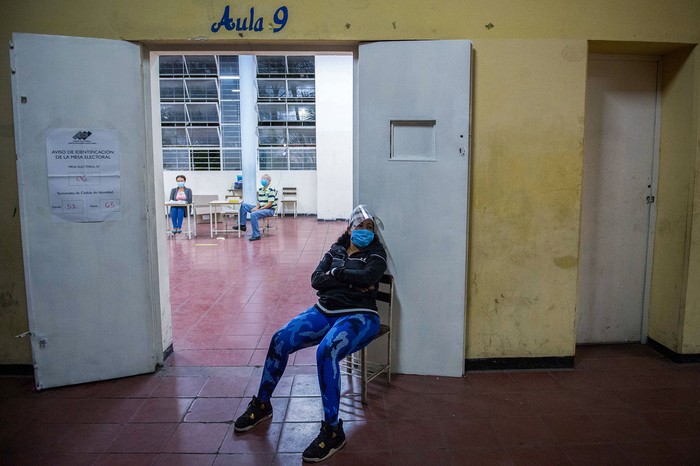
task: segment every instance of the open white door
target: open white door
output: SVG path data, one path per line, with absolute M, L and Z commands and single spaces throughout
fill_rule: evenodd
M 40 389 L 151 372 L 156 366 L 159 325 L 158 299 L 153 297 L 153 275 L 151 265 L 157 258 L 149 245 L 149 231 L 152 227 L 147 217 L 147 149 L 140 47 L 121 41 L 26 34 L 13 34 L 11 55 L 14 114 L 23 251 L 36 386 Z M 60 153 L 69 157 L 65 163 L 56 157 Z
M 381 233 L 388 251 L 390 271 L 395 276 L 397 303 L 394 313 L 394 371 L 402 373 L 459 376 L 464 372 L 467 243 L 471 86 L 471 43 L 467 41 L 419 41 L 409 42 L 372 43 L 360 46 L 358 62 L 358 122 L 355 176 L 357 182 L 356 199 L 374 209 L 385 226 Z

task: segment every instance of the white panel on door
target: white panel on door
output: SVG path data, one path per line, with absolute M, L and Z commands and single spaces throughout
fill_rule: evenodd
M 11 54 L 13 73 L 13 98 L 23 252 L 36 385 L 39 389 L 150 372 L 155 369 L 159 312 L 152 302 L 151 261 L 157 259 L 149 248 L 149 225 L 146 208 L 147 158 L 140 47 L 121 41 L 14 33 Z M 52 221 L 46 147 L 57 130 L 80 129 L 82 137 L 101 132 L 116 135 L 118 151 L 118 198 L 104 208 L 120 207 L 120 215 L 70 221 Z
M 639 342 L 643 337 L 645 290 L 650 219 L 650 204 L 653 188 L 653 168 L 656 128 L 657 62 L 653 60 L 633 59 L 591 58 L 588 64 L 585 129 L 578 303 L 577 310 L 577 343 L 594 343 Z
M 360 46 L 358 64 L 358 147 L 355 170 L 357 185 L 356 199 L 374 209 L 384 225 L 381 233 L 388 251 L 390 270 L 396 278 L 397 308 L 394 313 L 395 371 L 402 373 L 461 376 L 464 371 L 464 345 L 466 294 L 467 237 L 471 83 L 471 43 L 467 41 L 419 41 L 411 42 L 372 43 Z

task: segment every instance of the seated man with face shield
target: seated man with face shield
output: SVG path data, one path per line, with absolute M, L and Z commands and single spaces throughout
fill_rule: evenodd
M 376 302 L 378 282 L 387 269 L 386 253 L 382 244 L 375 232 L 375 219 L 367 206 L 359 205 L 352 212 L 348 227 L 322 258 L 311 277 L 311 286 L 317 290 L 318 302 L 294 318 L 274 334 L 270 343 L 258 392 L 253 398 L 244 414 L 235 421 L 235 432 L 246 432 L 262 421 L 272 416 L 271 396 L 284 372 L 290 354 L 298 350 L 316 345 L 318 379 L 322 398 L 324 416 L 319 434 L 302 455 L 303 461 L 316 462 L 326 459 L 345 445 L 345 436 L 339 414 L 341 384 L 339 364 L 346 356 L 363 348 L 379 333 L 380 321 Z
M 259 224 L 259 219 L 273 216 L 277 206 L 278 193 L 276 189 L 271 186 L 271 179 L 269 175 L 265 174 L 261 178 L 262 187 L 257 190 L 257 205 L 242 203 L 240 207 L 239 216 L 240 223 L 238 228 L 242 231 L 246 231 L 246 217 L 249 212 L 251 217 L 252 234 L 248 241 L 255 241 L 261 239 Z

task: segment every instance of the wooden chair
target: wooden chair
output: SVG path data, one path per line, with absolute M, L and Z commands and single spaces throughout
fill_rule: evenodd
M 281 211 L 281 215 L 286 216 L 288 205 L 293 207 L 294 217 L 297 217 L 297 187 L 282 187 Z
M 382 374 L 386 375 L 387 383 L 391 383 L 391 332 L 394 290 L 393 283 L 394 279 L 392 275 L 386 274 L 380 279 L 377 301 L 383 323 L 380 324 L 380 330 L 376 337 L 364 348 L 347 356 L 340 364 L 342 373 L 361 379 L 361 399 L 363 404 L 367 404 L 367 385 Z M 377 340 L 384 337 L 386 346 L 381 346 L 381 351 L 384 361 L 380 362 L 369 360 L 368 355 L 369 346 L 378 346 Z M 379 350 L 380 348 L 372 348 Z

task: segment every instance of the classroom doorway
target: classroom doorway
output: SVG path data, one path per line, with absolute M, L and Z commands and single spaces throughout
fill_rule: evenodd
M 116 40 L 13 34 L 13 107 L 15 118 L 24 256 L 28 292 L 30 333 L 38 389 L 152 372 L 163 359 L 172 338 L 169 268 L 178 266 L 167 262 L 163 201 L 162 163 L 153 147 L 158 122 L 154 120 L 153 102 L 148 92 L 152 65 L 140 45 Z M 432 84 L 443 79 L 455 85 L 462 103 L 456 107 L 452 98 L 440 105 L 426 105 L 416 114 L 406 100 L 378 123 L 380 144 L 358 149 L 357 141 L 372 138 L 354 131 L 353 183 L 366 188 L 360 196 L 355 190 L 354 201 L 383 207 L 385 238 L 397 284 L 398 319 L 395 323 L 398 336 L 406 335 L 394 354 L 399 361 L 413 361 L 403 372 L 442 375 L 463 374 L 466 253 L 466 235 L 471 103 L 471 44 L 467 41 L 399 42 L 385 47 L 353 47 L 355 76 L 361 62 L 364 80 L 354 81 L 353 128 L 358 129 L 367 115 L 380 115 L 379 107 L 400 96 L 387 92 L 384 99 L 357 99 L 357 95 L 412 88 L 411 102 L 432 102 L 445 94 Z M 98 211 L 121 209 L 121 215 L 73 218 L 56 224 L 46 204 L 49 193 L 36 187 L 50 186 L 46 150 L 50 129 L 75 129 L 71 141 L 78 143 L 103 132 L 118 140 L 119 168 L 105 173 L 84 172 L 95 164 L 66 166 L 54 173 L 84 184 L 94 182 L 93 175 L 120 178 L 120 187 L 93 207 Z M 461 199 L 453 214 L 457 220 L 439 219 L 447 227 L 432 238 L 406 234 L 412 228 L 403 214 L 414 197 L 396 195 L 413 187 L 413 182 L 440 166 L 443 156 L 459 160 L 457 174 Z M 418 301 L 411 298 L 425 285 L 422 265 L 451 273 L 458 290 L 446 299 L 439 286 L 429 286 Z M 414 358 L 418 336 L 423 345 L 450 348 L 440 367 L 426 353 Z M 388 80 L 378 80 L 387 62 L 411 71 Z M 443 317 L 426 319 L 422 303 L 433 295 Z M 415 250 L 418 243 L 423 249 L 422 260 L 402 268 L 401 256 Z M 313 246 L 324 249 L 337 233 L 325 231 Z M 263 301 L 279 289 L 268 290 L 257 283 L 247 302 L 259 291 Z M 260 266 L 255 255 L 241 250 L 241 261 Z M 390 198 L 382 189 L 371 189 L 378 184 L 397 188 Z M 79 204 L 71 202 L 63 206 L 58 202 L 57 209 L 72 210 Z M 60 191 L 56 195 L 80 193 L 80 189 Z M 239 278 L 244 281 L 256 275 L 253 270 Z M 51 64 L 52 74 L 44 73 L 46 62 Z M 74 60 L 75 53 L 91 59 Z M 54 312 L 59 296 L 61 313 Z M 364 86 L 377 86 L 370 92 L 363 91 Z M 224 255 L 201 260 L 223 260 Z M 206 285 L 197 290 L 206 297 Z M 452 120 L 458 127 L 442 125 Z M 113 364 L 117 356 L 124 364 Z M 100 331 L 75 331 L 86 328 Z
M 336 219 L 346 217 L 352 208 L 353 51 L 322 52 L 309 50 L 221 52 L 167 50 L 151 52 L 151 92 L 155 163 L 163 168 L 163 193 L 167 196 L 177 174 L 184 174 L 194 195 L 197 237 L 186 241 L 183 234 L 166 243 L 170 312 L 163 320 L 164 345 L 171 341 L 175 354 L 170 359 L 172 364 L 254 366 L 262 363 L 271 334 L 284 323 L 316 301 L 308 279 L 325 249 L 341 234 Z M 269 175 L 282 200 L 285 187 L 292 187 L 297 191 L 295 209 L 301 215 L 274 219 L 275 229 L 259 243 L 251 244 L 246 240 L 250 230 L 241 236 L 231 230 L 238 216 L 223 220 L 217 231 L 210 233 L 209 200 L 225 201 L 231 195 L 240 196 L 241 191 L 229 192 L 238 175 L 243 179 L 243 201 L 254 204 L 261 174 Z M 238 203 L 218 207 L 222 212 L 238 210 Z M 208 164 L 196 157 L 205 150 Z M 203 140 L 196 137 L 204 130 L 210 135 Z M 294 355 L 305 362 L 316 360 Z

